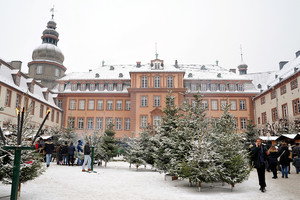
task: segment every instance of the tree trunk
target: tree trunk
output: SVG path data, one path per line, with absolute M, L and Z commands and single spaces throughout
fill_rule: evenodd
M 105 169 L 107 166 L 107 161 L 105 161 Z

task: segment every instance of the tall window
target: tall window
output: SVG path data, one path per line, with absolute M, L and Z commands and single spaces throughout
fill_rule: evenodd
M 262 97 L 261 98 L 261 105 L 265 104 L 265 96 L 264 96 Z
M 108 86 L 107 90 L 109 91 L 113 91 L 113 84 L 108 84 Z
M 96 118 L 96 129 L 98 130 L 102 130 L 103 128 L 103 118 L 102 117 L 100 118 Z
M 143 76 L 141 82 L 142 80 L 141 84 L 141 88 L 147 88 L 148 86 L 148 77 L 147 76 Z
M 5 105 L 6 107 L 10 107 L 11 103 L 11 91 L 9 90 L 7 90 L 5 100 Z
M 44 107 L 41 103 L 40 108 L 40 118 L 43 118 L 43 113 Z
M 70 117 L 68 121 L 68 124 L 69 128 L 74 129 L 75 127 L 75 118 L 74 117 Z
M 94 110 L 94 100 L 88 100 L 88 110 Z
M 241 129 L 244 130 L 247 128 L 247 119 L 245 118 L 241 118 Z
M 99 84 L 99 91 L 104 91 L 104 84 Z
M 147 120 L 147 116 L 141 116 L 141 128 L 146 128 L 148 124 Z
M 86 84 L 84 83 L 83 82 L 80 86 L 80 90 L 83 91 L 87 90 L 86 89 Z
M 126 110 L 130 110 L 131 108 L 131 101 L 126 101 Z
M 161 116 L 154 116 L 153 119 L 153 126 L 155 127 L 159 127 L 161 123 Z
M 224 110 L 224 109 L 227 105 L 227 101 L 225 100 L 221 100 L 221 109 Z
M 116 103 L 116 110 L 122 110 L 122 100 L 117 100 Z
M 234 91 L 234 84 L 229 84 L 229 91 Z
M 240 100 L 240 110 L 246 110 L 246 101 L 244 100 Z
M 113 101 L 112 100 L 108 100 L 107 103 L 107 108 L 105 109 L 109 110 L 113 110 Z
M 202 100 L 202 109 L 207 110 L 208 108 L 208 100 Z
M 154 87 L 156 88 L 160 88 L 160 77 L 159 76 L 155 76 L 154 79 Z
M 218 100 L 212 100 L 211 102 L 211 106 L 212 110 L 218 110 Z
M 273 108 L 272 110 L 271 108 L 272 116 L 272 121 L 274 122 L 278 120 L 278 117 L 277 108 Z
M 125 130 L 130 130 L 130 118 L 125 118 Z
M 288 119 L 288 109 L 287 104 L 283 104 L 285 105 L 282 105 L 282 115 L 283 119 Z
M 205 83 L 201 83 L 201 91 L 206 91 L 207 89 L 207 84 Z
M 148 105 L 148 101 L 147 96 L 141 96 L 141 107 L 147 107 Z
M 297 79 L 295 79 L 291 81 L 291 90 L 298 88 L 298 83 Z
M 121 84 L 117 84 L 117 91 L 122 91 L 123 87 L 123 85 Z
M 43 66 L 37 66 L 36 70 L 36 74 L 42 74 L 43 72 Z
M 121 130 L 122 128 L 122 120 L 123 119 L 119 118 L 114 119 L 117 120 L 115 122 L 116 126 L 116 130 Z
M 103 100 L 97 100 L 97 110 L 103 110 Z
M 71 85 L 71 89 L 72 91 L 76 91 L 77 89 L 77 84 L 74 83 Z
M 75 110 L 76 108 L 76 100 L 72 99 L 71 99 L 69 103 L 69 109 L 71 110 Z
M 90 85 L 90 91 L 95 91 L 95 85 L 96 84 L 92 83 Z
M 20 109 L 21 99 L 21 95 L 17 94 L 16 97 L 16 108 Z
M 173 88 L 173 76 L 168 76 L 167 79 L 167 87 L 169 88 Z
M 216 91 L 216 85 L 215 84 L 211 84 L 210 89 L 212 91 Z
M 300 113 L 300 102 L 299 98 L 292 101 L 293 108 L 293 111 L 294 115 L 299 115 Z
M 93 118 L 87 118 L 87 129 L 91 130 L 92 128 L 93 130 Z
M 31 105 L 31 115 L 34 115 L 35 109 L 35 101 L 32 100 Z
M 272 90 L 274 91 L 271 91 L 271 99 L 277 98 L 276 97 L 276 90 Z
M 154 105 L 155 107 L 159 107 L 160 105 L 160 96 L 154 96 Z
M 237 108 L 236 103 L 237 105 L 236 100 L 231 100 L 230 103 L 230 109 L 233 110 L 237 110 Z
M 262 124 L 266 124 L 267 122 L 267 117 L 266 112 L 264 112 L 260 115 L 263 115 L 261 116 L 262 120 Z
M 225 85 L 224 84 L 220 84 L 220 91 L 225 91 Z
M 107 118 L 106 119 L 106 128 L 109 128 L 109 125 L 113 123 L 113 118 L 109 118 L 111 117 Z
M 243 84 L 238 84 L 238 91 L 243 91 L 244 89 L 243 88 Z
M 281 95 L 285 94 L 286 92 L 286 85 L 283 85 L 285 86 L 280 87 L 280 91 Z
M 84 129 L 84 118 L 78 118 L 78 129 Z
M 58 104 L 56 105 L 60 108 L 62 108 L 62 99 L 58 99 Z
M 79 100 L 79 110 L 85 110 L 85 100 Z

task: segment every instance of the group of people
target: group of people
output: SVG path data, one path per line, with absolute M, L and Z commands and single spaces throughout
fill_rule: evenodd
M 291 161 L 295 167 L 297 175 L 299 174 L 300 166 L 300 148 L 299 143 L 296 143 L 296 146 L 289 150 L 287 143 L 283 142 L 279 148 L 273 145 L 268 149 L 267 146 L 262 144 L 262 141 L 259 137 L 256 141 L 255 145 L 250 145 L 249 149 L 251 157 L 252 164 L 257 170 L 257 171 L 261 193 L 266 191 L 265 171 L 267 166 L 272 171 L 273 175 L 273 179 L 278 179 L 277 172 L 279 168 L 282 174 L 282 178 L 288 178 L 289 169 Z
M 76 160 L 75 155 L 76 150 L 77 152 L 77 165 L 80 166 L 82 165 L 82 171 L 85 172 L 85 165 L 88 165 L 88 170 L 86 171 L 91 171 L 91 159 L 90 155 L 91 151 L 90 149 L 89 142 L 86 142 L 84 148 L 82 148 L 83 144 L 82 140 L 78 140 L 78 144 L 76 149 L 72 141 L 69 146 L 67 142 L 66 142 L 62 145 L 57 146 L 56 150 L 55 147 L 53 143 L 49 137 L 45 143 L 41 138 L 36 144 L 36 149 L 45 156 L 46 166 L 49 167 L 50 165 L 51 160 L 53 157 L 53 161 L 56 157 L 57 164 L 60 165 L 65 165 L 74 166 L 75 160 Z M 84 154 L 84 160 L 82 160 L 80 156 L 81 152 Z M 51 157 L 54 153 L 56 156 Z

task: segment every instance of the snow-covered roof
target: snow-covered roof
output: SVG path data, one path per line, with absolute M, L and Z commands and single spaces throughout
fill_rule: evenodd
M 276 71 L 270 71 L 268 72 L 263 72 L 253 73 L 242 75 L 244 76 L 250 80 L 252 80 L 253 85 L 254 85 L 257 90 L 266 90 L 267 88 L 268 83 L 272 80 L 273 77 L 275 77 Z
M 149 63 L 138 67 L 135 65 L 107 65 L 99 67 L 88 72 L 75 72 L 68 74 L 60 79 L 58 79 L 63 81 L 68 80 L 130 80 L 130 73 L 133 72 L 184 72 L 185 74 L 184 79 L 187 80 L 199 80 L 197 79 L 206 80 L 249 80 L 245 77 L 234 73 L 226 69 L 216 65 L 210 65 L 188 64 L 181 64 L 176 67 L 172 65 L 165 64 L 163 69 L 153 69 Z M 191 72 L 192 76 L 188 76 Z
M 274 141 L 280 136 L 260 136 L 259 138 L 262 140 L 267 141 Z
M 62 110 L 58 107 L 57 107 L 55 103 L 53 98 L 54 98 L 52 93 L 50 91 L 49 94 L 48 101 L 44 98 L 43 91 L 48 90 L 48 88 L 46 88 L 42 87 L 38 82 L 38 84 L 34 84 L 34 89 L 32 94 L 29 90 L 27 83 L 30 83 L 33 79 L 28 77 L 22 73 L 21 72 L 20 82 L 19 86 L 15 84 L 15 83 L 12 76 L 12 72 L 15 72 L 16 70 L 9 66 L 5 61 L 1 60 L 0 61 L 0 82 L 1 82 L 13 88 L 22 93 L 27 94 L 31 97 L 44 103 L 45 104 L 55 108 L 59 110 Z

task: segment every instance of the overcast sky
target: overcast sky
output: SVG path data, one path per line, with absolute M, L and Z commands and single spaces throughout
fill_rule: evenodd
M 240 50 L 242 44 L 244 61 L 248 66 L 248 73 L 263 71 L 278 70 L 280 61 L 294 59 L 296 51 L 300 50 L 300 0 L 80 0 L 0 0 L 0 57 L 6 61 L 19 60 L 23 62 L 22 71 L 27 72 L 27 64 L 32 58 L 32 51 L 42 43 L 41 37 L 47 23 L 51 18 L 50 8 L 54 5 L 56 10 L 54 18 L 57 24 L 56 30 L 60 33 L 58 45 L 65 57 L 64 65 L 68 68 L 66 73 L 84 71 L 95 68 L 101 65 L 102 59 L 107 64 L 133 64 L 137 61 L 148 63 L 155 58 L 155 43 L 157 43 L 159 58 L 172 65 L 177 59 L 180 64 L 214 64 L 219 59 L 219 65 L 228 69 L 235 68 L 241 63 Z

